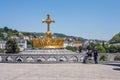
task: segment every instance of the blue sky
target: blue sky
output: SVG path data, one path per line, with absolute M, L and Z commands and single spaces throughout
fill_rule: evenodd
M 46 32 L 46 24 L 44 24 L 40 21 L 43 19 L 46 19 L 46 16 L 48 13 L 51 14 L 51 19 L 55 19 L 56 21 L 56 22 L 51 24 L 51 32 L 54 33 L 63 33 L 67 35 L 79 36 L 88 39 L 98 39 L 107 40 L 111 39 L 114 35 L 120 32 L 120 0 L 0 0 L 0 27 L 2 27 L 6 26 L 13 29 L 16 29 L 20 31 L 35 32 Z

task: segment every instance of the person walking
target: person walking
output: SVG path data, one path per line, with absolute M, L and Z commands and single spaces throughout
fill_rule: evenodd
M 94 60 L 95 64 L 98 64 L 97 58 L 98 56 L 98 51 L 96 46 L 95 45 L 93 52 L 94 56 Z

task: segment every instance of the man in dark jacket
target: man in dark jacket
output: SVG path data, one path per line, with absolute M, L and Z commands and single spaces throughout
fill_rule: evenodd
M 95 64 L 99 63 L 98 62 L 97 59 L 98 55 L 98 51 L 96 46 L 95 46 L 93 51 Z

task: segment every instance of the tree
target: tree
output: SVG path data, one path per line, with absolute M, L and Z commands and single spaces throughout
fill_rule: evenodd
M 117 49 L 120 54 L 120 46 L 118 46 L 118 49 Z
M 95 45 L 96 47 L 96 44 L 92 43 L 90 43 L 87 47 L 88 50 L 93 50 L 94 48 Z
M 3 40 L 4 38 L 4 37 L 3 33 L 0 33 L 0 40 Z
M 73 51 L 74 53 L 76 51 L 74 47 L 70 46 L 67 46 L 66 49 L 69 50 Z
M 16 39 L 9 39 L 6 44 L 5 48 L 5 52 L 8 53 L 19 53 L 20 50 L 17 44 Z
M 33 47 L 33 41 L 31 40 L 27 40 L 27 45 L 28 45 L 32 47 Z
M 98 52 L 101 53 L 106 53 L 106 51 L 104 47 L 100 45 L 98 45 L 97 48 L 98 48 Z
M 117 53 L 118 52 L 117 47 L 118 46 L 111 45 L 109 49 L 109 52 L 112 53 Z
M 108 52 L 109 54 L 109 46 L 107 45 L 102 46 L 105 48 L 107 54 Z
M 9 31 L 9 28 L 8 27 L 4 27 L 4 31 L 7 32 Z
M 21 33 L 19 33 L 18 36 L 22 39 L 24 35 Z

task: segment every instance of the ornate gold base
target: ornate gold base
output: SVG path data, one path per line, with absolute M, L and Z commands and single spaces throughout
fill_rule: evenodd
M 64 39 L 59 38 L 61 39 L 57 38 L 44 38 L 38 39 L 34 38 L 33 41 L 33 47 L 36 48 L 48 48 L 46 49 L 51 48 L 64 48 L 64 47 L 63 43 L 64 45 Z

